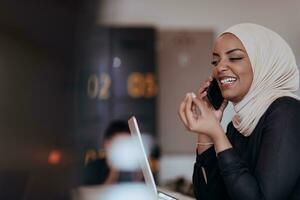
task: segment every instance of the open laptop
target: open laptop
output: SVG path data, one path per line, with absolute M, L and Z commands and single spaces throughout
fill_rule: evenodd
M 138 126 L 136 118 L 133 116 L 128 120 L 128 124 L 130 129 L 131 134 L 133 138 L 136 142 L 137 146 L 140 151 L 140 153 L 143 155 L 139 158 L 141 159 L 140 162 L 142 170 L 146 184 L 149 188 L 154 194 L 157 194 L 159 200 L 177 200 L 177 198 L 167 194 L 167 192 L 158 191 L 155 183 L 153 175 L 151 171 L 149 163 L 142 140 L 141 134 Z

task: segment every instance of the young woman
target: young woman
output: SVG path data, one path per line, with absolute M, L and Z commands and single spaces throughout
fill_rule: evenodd
M 299 74 L 294 55 L 288 44 L 276 33 L 259 25 L 246 23 L 248 24 L 239 24 L 229 28 L 216 39 L 213 50 L 212 68 L 212 76 L 201 87 L 197 96 L 188 93 L 180 105 L 179 112 L 180 118 L 187 129 L 198 134 L 197 155 L 193 176 L 194 192 L 197 199 L 227 199 L 248 200 L 268 199 L 266 200 L 300 199 L 300 137 L 300 100 L 294 93 L 299 88 Z M 206 90 L 212 80 L 212 77 L 216 79 L 221 90 L 224 101 L 220 109 L 216 110 L 210 105 L 206 97 Z M 236 113 L 232 120 L 229 124 L 225 133 L 220 124 L 223 112 L 229 100 L 233 104 Z M 195 106 L 200 110 L 200 114 L 194 114 Z

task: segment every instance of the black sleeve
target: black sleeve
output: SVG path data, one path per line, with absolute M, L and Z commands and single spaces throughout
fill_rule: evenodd
M 300 164 L 300 156 L 298 155 L 300 151 L 300 121 L 300 108 L 299 103 L 297 100 L 286 103 L 279 104 L 267 114 L 263 128 L 262 139 L 257 164 L 253 175 L 250 173 L 247 167 L 233 149 L 228 149 L 218 154 L 218 159 L 219 167 L 225 183 L 228 192 L 231 199 L 238 200 L 257 200 L 261 199 L 272 200 L 276 200 L 289 199 L 296 185 L 299 176 Z
M 109 168 L 107 164 L 105 159 L 98 159 L 93 161 L 92 161 L 89 163 L 84 167 L 83 178 L 83 185 L 92 185 L 103 184 L 108 176 L 109 172 Z
M 201 154 L 197 155 L 196 162 L 194 166 L 193 179 L 193 187 L 195 196 L 197 200 L 225 200 L 227 195 L 224 183 L 220 174 L 220 169 L 219 171 L 218 163 L 215 150 L 214 151 L 214 147 L 211 147 L 205 151 Z M 206 174 L 206 178 L 204 177 Z M 205 179 L 207 179 L 207 183 L 206 181 Z

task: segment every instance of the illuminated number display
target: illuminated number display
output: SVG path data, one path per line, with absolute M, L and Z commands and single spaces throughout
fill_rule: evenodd
M 145 92 L 144 96 L 147 98 L 155 97 L 157 93 L 158 88 L 157 85 L 155 76 L 151 73 L 147 73 L 146 75 L 145 73 L 144 83 L 145 81 Z
M 100 99 L 108 99 L 110 95 L 109 90 L 111 82 L 111 80 L 110 76 L 106 73 L 102 73 L 101 75 L 100 73 L 100 87 L 98 97 Z
M 130 74 L 127 80 L 127 89 L 128 95 L 134 98 L 139 98 L 144 96 L 145 90 L 144 75 L 140 73 L 136 72 Z
M 152 73 L 147 73 L 145 74 L 137 72 L 133 72 L 128 76 L 127 81 L 127 95 L 133 98 L 151 98 L 156 96 L 157 94 L 158 88 L 155 75 Z M 101 100 L 104 100 L 109 98 L 110 97 L 110 93 L 111 79 L 108 73 L 102 73 L 98 76 L 94 74 L 90 75 L 90 76 L 87 83 L 87 93 L 89 97 L 89 98 L 93 99 L 97 98 Z
M 128 76 L 127 83 L 127 91 L 129 96 L 135 98 L 140 98 L 142 97 L 147 98 L 151 98 L 156 96 L 158 88 L 157 85 L 155 76 L 151 73 L 141 74 L 143 73 L 133 72 Z
M 128 95 L 134 98 L 138 98 L 142 97 L 149 98 L 155 97 L 157 93 L 157 86 L 155 76 L 151 73 L 142 74 L 137 72 L 136 72 L 129 74 L 127 86 Z
M 99 83 L 98 78 L 96 75 L 91 75 L 88 80 L 87 88 L 87 92 L 88 96 L 92 99 L 96 97 L 99 89 L 97 88 L 99 88 L 98 81 Z
M 111 79 L 108 73 L 101 73 L 99 77 L 97 75 L 93 74 L 89 77 L 87 85 L 87 93 L 90 98 L 93 99 L 98 97 L 100 99 L 108 99 L 110 95 L 110 91 Z

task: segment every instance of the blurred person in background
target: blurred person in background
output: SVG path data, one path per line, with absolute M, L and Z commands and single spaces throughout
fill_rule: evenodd
M 300 199 L 300 148 L 300 104 L 299 97 L 294 94 L 299 88 L 299 74 L 294 54 L 288 44 L 276 33 L 271 30 L 256 24 L 245 23 L 236 25 L 223 32 L 216 40 L 213 49 L 212 68 L 212 75 L 217 81 L 224 99 L 223 104 L 217 111 L 209 104 L 207 97 L 207 89 L 212 81 L 212 77 L 201 86 L 198 96 L 189 93 L 180 105 L 179 114 L 182 121 L 188 130 L 197 133 L 198 137 L 197 148 L 197 157 L 193 177 L 194 191 L 196 198 L 201 200 L 214 199 L 256 200 L 261 199 L 271 200 Z M 236 114 L 228 125 L 225 133 L 220 123 L 223 113 L 228 101 L 232 102 Z M 194 112 L 195 108 L 200 109 L 200 114 Z
M 104 140 L 103 144 L 104 148 L 104 152 L 100 153 L 99 157 L 88 162 L 86 164 L 84 171 L 84 185 L 89 185 L 108 184 L 112 184 L 118 181 L 119 177 L 119 171 L 110 164 L 107 159 L 107 152 L 110 148 L 113 142 L 118 139 L 127 138 L 130 136 L 130 131 L 127 122 L 120 120 L 115 120 L 110 123 L 105 131 L 104 136 Z M 120 156 L 122 153 L 120 151 Z

